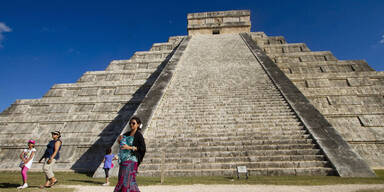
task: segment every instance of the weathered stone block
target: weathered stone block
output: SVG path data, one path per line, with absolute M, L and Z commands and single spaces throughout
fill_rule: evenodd
M 312 88 L 325 87 L 329 87 L 330 85 L 330 81 L 327 79 L 316 79 L 314 80 L 306 80 L 307 87 Z
M 95 75 L 95 81 L 97 82 L 101 81 L 105 81 L 107 77 L 107 74 L 99 74 Z
M 361 97 L 355 96 L 329 96 L 328 99 L 331 105 L 361 105 L 363 104 L 360 98 Z
M 51 106 L 50 104 L 48 111 L 49 109 L 49 113 L 66 113 L 70 112 L 70 111 L 73 106 L 72 104 L 52 104 Z
M 120 109 L 122 105 L 119 103 L 96 103 L 94 107 L 93 111 L 98 112 L 116 112 Z
M 65 95 L 65 91 L 67 90 L 63 89 L 51 89 L 43 96 L 46 97 L 61 97 Z
M 30 106 L 28 105 L 12 104 L 11 109 L 10 107 L 7 111 L 7 113 L 12 113 L 16 114 L 21 113 L 25 113 L 30 110 Z
M 49 140 L 50 133 L 54 131 L 62 130 L 64 126 L 64 123 L 57 123 L 54 122 L 50 123 L 39 123 L 38 125 L 39 133 L 42 135 L 46 135 L 48 138 Z
M 91 82 L 96 81 L 96 76 L 94 75 L 85 74 L 77 81 L 80 82 Z
M 351 86 L 366 86 L 373 85 L 374 82 L 367 78 L 347 78 L 348 84 Z
M 124 86 L 122 87 L 117 87 L 115 93 L 115 95 L 129 95 L 134 93 L 138 88 L 139 87 L 133 86 Z
M 359 115 L 359 119 L 363 125 L 363 126 L 368 127 L 380 127 L 384 126 L 384 115 Z
M 94 105 L 95 104 L 89 104 L 83 103 L 85 104 L 76 104 L 73 109 L 73 112 L 88 112 L 93 111 Z
M 103 96 L 114 95 L 115 91 L 115 89 L 113 88 L 101 88 L 98 90 L 98 94 L 96 95 L 101 96 Z
M 49 105 L 32 105 L 28 108 L 30 109 L 26 112 L 33 114 L 48 113 L 49 111 Z
M 98 91 L 98 89 L 96 88 L 88 88 L 84 87 L 86 88 L 81 88 L 78 94 L 80 96 L 96 96 Z

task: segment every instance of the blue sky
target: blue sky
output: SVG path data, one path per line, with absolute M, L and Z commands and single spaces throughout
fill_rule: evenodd
M 251 10 L 252 31 L 263 31 L 268 35 L 283 35 L 290 43 L 299 42 L 306 43 L 312 51 L 330 50 L 338 59 L 364 59 L 376 70 L 384 72 L 384 0 L 267 0 L 263 1 L 253 0 L 247 1 L 243 0 L 231 1 L 224 0 L 216 1 L 199 0 L 189 1 L 139 1 L 117 0 L 104 1 L 92 0 L 45 0 L 13 0 L 15 1 L 0 1 L 0 111 L 6 109 L 17 99 L 25 99 L 40 98 L 56 83 L 74 83 L 85 71 L 104 70 L 111 60 L 124 59 L 129 59 L 135 51 L 144 51 L 149 49 L 153 43 L 166 42 L 170 36 L 181 35 L 186 35 L 187 13 L 241 9 L 247 9 Z

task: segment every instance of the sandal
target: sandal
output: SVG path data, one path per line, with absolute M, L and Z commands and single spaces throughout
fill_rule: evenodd
M 58 184 L 58 180 L 57 180 L 51 184 L 50 187 L 54 186 L 57 182 Z

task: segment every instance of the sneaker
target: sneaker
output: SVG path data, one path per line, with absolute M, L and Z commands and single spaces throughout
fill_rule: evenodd
M 29 184 L 25 183 L 21 186 L 17 187 L 17 189 L 23 189 L 28 187 L 28 185 Z
M 108 182 L 101 185 L 105 186 L 109 186 L 110 183 Z

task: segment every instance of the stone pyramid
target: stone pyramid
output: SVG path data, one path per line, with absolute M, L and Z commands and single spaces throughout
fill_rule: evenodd
M 313 52 L 303 43 L 287 43 L 283 37 L 270 37 L 262 32 L 251 32 L 250 12 L 246 10 L 237 10 L 188 14 L 188 36 L 170 37 L 167 43 L 155 43 L 149 51 L 136 53 L 128 60 L 112 61 L 105 71 L 86 72 L 76 83 L 54 85 L 42 99 L 18 100 L 0 114 L 0 159 L 1 169 L 17 169 L 19 152 L 28 138 L 37 138 L 38 155 L 41 155 L 50 137 L 49 131 L 60 130 L 63 134 L 62 158 L 57 164 L 58 169 L 92 173 L 96 176 L 103 176 L 99 167 L 106 148 L 111 147 L 114 152 L 118 152 L 117 136 L 128 129 L 126 123 L 132 115 L 140 116 L 144 123 L 143 131 L 147 144 L 147 153 L 138 173 L 143 176 L 207 176 L 216 175 L 235 176 L 237 166 L 246 166 L 251 175 L 336 175 L 352 177 L 370 177 L 375 176 L 371 168 L 382 168 L 384 164 L 383 155 L 384 73 L 375 71 L 362 61 L 339 61 L 329 52 Z M 116 175 L 117 167 L 111 171 Z

